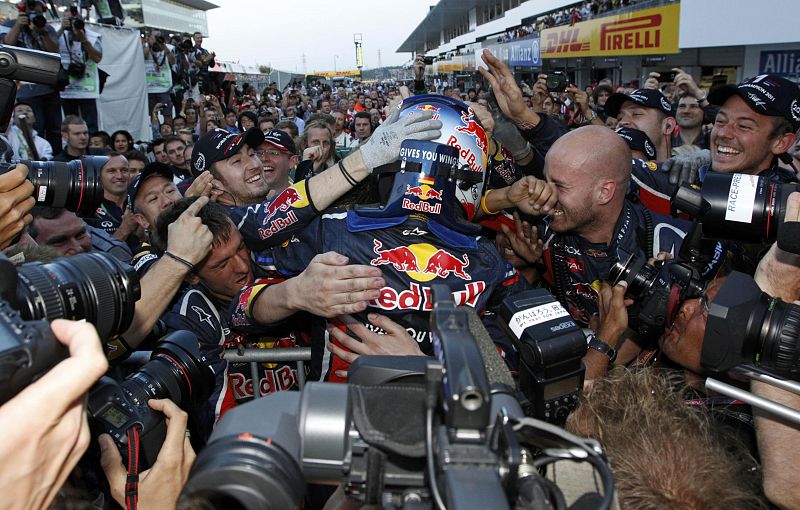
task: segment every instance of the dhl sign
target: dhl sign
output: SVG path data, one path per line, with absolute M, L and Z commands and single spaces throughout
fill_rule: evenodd
M 306 74 L 306 76 L 317 76 L 330 78 L 334 77 L 355 76 L 360 76 L 360 71 L 356 69 L 354 70 L 331 71 L 325 72 L 317 72 L 309 74 Z
M 580 22 L 572 26 L 565 26 L 542 30 L 541 36 L 541 52 L 543 58 L 606 56 L 661 54 L 675 53 L 679 52 L 678 45 L 679 15 L 680 3 L 666 6 L 642 10 Z

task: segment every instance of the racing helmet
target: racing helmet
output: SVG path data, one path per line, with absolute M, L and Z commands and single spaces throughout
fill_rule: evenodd
M 461 101 L 441 95 L 419 95 L 406 99 L 401 105 L 400 120 L 424 112 L 432 112 L 435 119 L 442 121 L 441 137 L 431 141 L 407 140 L 403 141 L 399 161 L 374 170 L 380 177 L 379 186 L 382 206 L 355 209 L 358 214 L 371 217 L 404 217 L 416 213 L 424 213 L 432 220 L 459 232 L 474 233 L 477 227 L 471 223 L 480 204 L 487 178 L 488 139 L 473 110 Z

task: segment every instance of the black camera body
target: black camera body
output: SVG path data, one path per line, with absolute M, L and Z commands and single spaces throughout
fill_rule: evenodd
M 609 272 L 609 281 L 613 286 L 624 280 L 627 284 L 626 296 L 635 301 L 628 309 L 629 325 L 638 335 L 637 341 L 644 347 L 649 347 L 655 344 L 676 311 L 684 300 L 700 296 L 705 286 L 698 265 L 707 266 L 705 259 L 689 262 L 679 256 L 675 261 L 671 261 L 658 267 L 647 263 L 646 256 L 639 257 L 618 248 L 618 259 Z M 684 248 L 689 246 L 685 240 L 681 252 L 685 252 Z M 687 240 L 692 237 L 689 233 Z
M 519 387 L 527 402 L 522 402 L 526 415 L 552 423 L 563 425 L 569 415 L 576 407 L 583 388 L 585 369 L 581 361 L 587 350 L 587 340 L 582 330 L 572 319 L 567 311 L 550 293 L 543 289 L 535 289 L 510 296 L 503 301 L 499 315 L 505 330 L 514 340 L 514 344 L 520 355 Z
M 0 403 L 5 402 L 68 355 L 67 351 L 53 336 L 47 321 L 61 318 L 72 320 L 84 319 L 95 325 L 102 340 L 112 339 L 127 330 L 132 321 L 136 302 L 140 296 L 139 280 L 134 270 L 107 254 L 92 253 L 63 257 L 49 263 L 31 262 L 18 267 L 0 253 L 0 325 L 2 342 L 0 346 Z
M 568 84 L 566 76 L 560 72 L 552 72 L 547 75 L 546 81 L 546 85 L 549 92 L 565 92 Z
M 46 19 L 43 15 L 36 12 L 36 8 L 39 3 L 35 0 L 27 0 L 25 4 L 18 4 L 19 11 L 25 13 L 29 17 L 31 24 L 40 29 L 44 27 L 47 23 Z
M 194 404 L 198 404 L 208 399 L 214 387 L 214 375 L 199 348 L 197 337 L 188 331 L 176 331 L 161 339 L 153 351 L 150 361 L 120 383 L 108 376 L 102 378 L 89 392 L 88 411 L 97 429 L 110 435 L 116 441 L 124 460 L 128 457 L 129 432 L 134 428 L 138 428 L 139 454 L 139 470 L 147 469 L 155 461 L 166 436 L 166 423 L 162 414 L 151 409 L 146 402 L 151 399 L 168 398 L 184 409 Z
M 68 351 L 52 334 L 49 323 L 43 320 L 27 321 L 21 318 L 20 314 L 5 301 L 0 300 L 0 336 L 3 340 L 0 346 L 0 405 L 12 398 L 22 389 L 37 379 L 60 361 L 68 357 Z M 6 265 L 0 261 L 0 265 L 4 270 Z

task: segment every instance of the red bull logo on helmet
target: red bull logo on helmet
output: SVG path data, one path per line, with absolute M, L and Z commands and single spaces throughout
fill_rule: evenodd
M 424 200 L 442 200 L 442 192 L 433 188 L 425 184 L 415 186 L 407 185 L 405 194 Z
M 440 111 L 440 108 L 429 104 L 425 104 L 423 105 L 416 105 L 415 110 L 438 112 Z
M 461 114 L 461 120 L 463 125 L 454 127 L 456 131 L 475 137 L 478 148 L 485 153 L 487 149 L 487 138 L 484 130 L 476 120 L 474 112 L 472 108 L 470 106 L 467 111 Z
M 383 265 L 390 265 L 397 271 L 405 272 L 411 278 L 418 281 L 429 281 L 435 278 L 446 278 L 452 275 L 464 280 L 473 280 L 466 270 L 470 263 L 468 254 L 455 255 L 445 250 L 426 243 L 416 244 L 391 248 L 384 248 L 382 242 L 375 238 L 373 250 L 377 256 L 369 263 L 376 266 Z

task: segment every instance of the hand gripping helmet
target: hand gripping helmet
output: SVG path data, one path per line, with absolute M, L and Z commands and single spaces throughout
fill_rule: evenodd
M 461 101 L 441 95 L 419 95 L 405 100 L 401 106 L 400 119 L 423 112 L 433 112 L 435 118 L 443 122 L 441 137 L 432 141 L 407 140 L 403 142 L 398 161 L 374 170 L 380 175 L 381 207 L 359 207 L 356 211 L 361 216 L 405 219 L 410 214 L 424 214 L 431 220 L 454 230 L 474 234 L 479 227 L 469 222 L 475 217 L 487 179 L 487 161 L 488 139 L 473 110 Z

